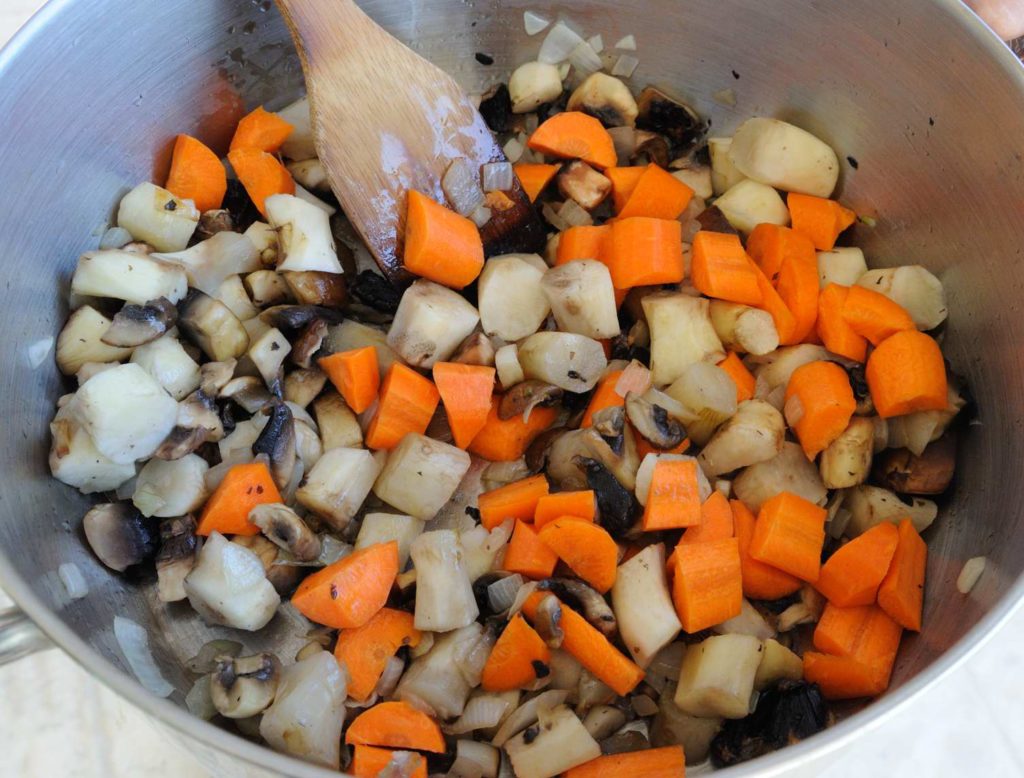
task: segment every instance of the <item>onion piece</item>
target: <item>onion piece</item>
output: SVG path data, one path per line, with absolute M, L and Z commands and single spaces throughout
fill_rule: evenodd
M 561 216 L 553 207 L 550 203 L 545 203 L 542 208 L 542 215 L 556 230 L 561 231 L 568 229 L 572 225 Z
M 380 698 L 389 698 L 395 690 L 405 668 L 405 662 L 397 656 L 393 656 L 389 658 L 373 692 Z
M 564 222 L 570 226 L 593 226 L 593 218 L 590 213 L 572 199 L 567 199 L 558 210 L 558 215 Z
M 625 36 L 615 43 L 614 48 L 620 50 L 627 51 L 634 51 L 637 49 L 637 45 L 635 37 L 632 33 Z
M 537 588 L 539 584 L 535 581 L 531 581 L 522 585 L 518 591 L 506 616 L 508 619 L 512 619 L 522 608 L 526 600 Z
M 512 737 L 538 721 L 540 709 L 550 710 L 563 703 L 568 698 L 568 690 L 548 690 L 525 702 L 509 715 L 502 724 L 492 741 L 493 745 L 501 747 Z
M 217 714 L 212 698 L 210 682 L 212 677 L 209 673 L 200 677 L 193 685 L 185 697 L 185 702 L 188 709 L 192 714 L 204 720 L 209 721 Z
M 448 734 L 457 735 L 468 733 L 476 730 L 493 728 L 498 726 L 506 712 L 511 706 L 511 702 L 503 697 L 484 694 L 470 699 L 467 703 L 461 716 L 454 722 L 445 728 Z
M 132 620 L 115 615 L 113 622 L 114 635 L 129 666 L 143 687 L 158 697 L 167 698 L 176 689 L 162 675 L 149 648 L 148 634 L 144 628 Z
M 527 35 L 532 36 L 537 34 L 545 29 L 551 24 L 550 20 L 532 11 L 528 10 L 523 13 L 524 27 Z
M 514 181 L 514 176 L 512 166 L 509 162 L 496 162 L 492 163 L 487 163 L 481 166 L 481 175 L 483 192 L 500 191 L 508 191 L 512 189 Z
M 484 226 L 491 220 L 493 213 L 491 209 L 485 206 L 481 205 L 470 214 L 469 218 L 475 223 L 478 228 L 482 228 Z
M 651 388 L 651 374 L 649 369 L 637 360 L 632 360 L 623 372 L 615 386 L 615 391 L 617 395 L 624 398 L 631 392 L 637 395 L 643 395 Z
M 627 78 L 631 77 L 639 65 L 639 59 L 630 55 L 623 55 L 619 57 L 611 71 L 611 75 L 618 77 Z
M 604 49 L 603 35 L 597 34 L 587 39 L 587 42 L 596 54 L 600 55 Z
M 970 593 L 983 573 L 987 564 L 987 559 L 981 555 L 970 559 L 965 563 L 958 577 L 956 584 L 959 592 L 965 595 Z
M 451 203 L 454 210 L 462 216 L 468 216 L 484 203 L 484 194 L 478 183 L 477 176 L 465 159 L 460 158 L 453 161 L 448 167 L 442 179 L 442 189 Z
M 89 591 L 88 585 L 78 566 L 73 563 L 64 563 L 59 566 L 58 571 L 58 576 L 65 588 L 69 597 L 73 600 L 81 599 L 87 595 Z
M 526 580 L 519 574 L 514 574 L 500 579 L 488 586 L 487 593 L 490 605 L 494 612 L 501 613 L 511 607 L 515 601 L 517 593 Z
M 512 137 L 503 145 L 503 152 L 510 163 L 515 163 L 520 161 L 525 147 L 523 143 L 516 137 Z
M 473 688 L 480 684 L 482 672 L 497 638 L 491 630 L 484 630 L 475 641 L 464 641 L 457 646 L 454 655 L 454 663 L 465 680 Z
M 586 76 L 601 70 L 603 65 L 602 60 L 587 41 L 581 41 L 572 51 L 569 56 L 569 64 L 582 76 Z
M 538 61 L 549 64 L 556 64 L 566 61 L 577 46 L 581 43 L 585 43 L 582 37 L 566 25 L 563 21 L 559 21 L 553 26 L 543 42 L 538 53 Z
M 36 369 L 42 365 L 51 351 L 55 341 L 53 337 L 48 337 L 36 341 L 29 345 L 26 351 L 29 364 L 32 369 Z

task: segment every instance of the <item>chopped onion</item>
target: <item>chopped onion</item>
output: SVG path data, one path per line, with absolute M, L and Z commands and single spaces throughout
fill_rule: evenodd
M 567 199 L 558 210 L 558 216 L 570 226 L 593 226 L 593 219 L 590 213 L 572 199 Z
M 571 69 L 571 65 L 567 62 L 559 65 L 559 75 L 560 79 L 564 82 L 567 78 Z
M 149 648 L 148 634 L 144 628 L 132 620 L 115 615 L 113 622 L 114 635 L 128 664 L 143 687 L 158 697 L 167 697 L 176 689 L 162 675 Z
M 750 635 L 762 640 L 776 637 L 776 632 L 755 607 L 743 598 L 740 614 L 713 627 L 713 631 L 719 634 L 737 634 Z
M 587 42 L 596 54 L 601 54 L 604 48 L 603 38 L 601 34 L 597 34 L 587 39 Z
M 512 189 L 514 181 L 514 176 L 512 166 L 509 162 L 496 162 L 482 165 L 481 169 L 482 187 L 484 192 L 499 191 L 508 191 Z
M 489 695 L 481 695 L 472 698 L 468 701 L 461 716 L 454 722 L 446 728 L 447 734 L 456 735 L 468 733 L 480 729 L 486 729 L 498 726 L 511 704 L 509 700 L 501 697 Z
M 633 710 L 639 717 L 646 717 L 655 715 L 658 711 L 658 704 L 648 695 L 644 694 L 640 694 L 632 697 L 630 701 Z
M 551 24 L 550 20 L 532 11 L 526 10 L 523 15 L 525 32 L 530 36 L 533 36 L 547 28 Z
M 464 641 L 457 646 L 454 657 L 455 664 L 461 674 L 470 687 L 476 687 L 480 683 L 482 672 L 496 640 L 496 636 L 490 630 L 486 630 L 474 641 Z
M 582 37 L 566 25 L 564 21 L 559 21 L 553 26 L 543 42 L 538 55 L 538 61 L 549 64 L 557 64 L 565 61 L 580 43 L 585 43 Z
M 519 161 L 523 154 L 524 148 L 524 144 L 516 137 L 512 137 L 503 145 L 503 152 L 510 163 L 515 163 Z
M 602 69 L 603 64 L 601 59 L 588 42 L 582 41 L 573 49 L 569 57 L 569 63 L 583 76 L 589 75 Z
M 630 126 L 622 126 L 607 129 L 612 138 L 617 156 L 620 162 L 627 162 L 634 154 L 636 147 L 636 135 L 635 128 Z
M 401 658 L 392 655 L 389 659 L 379 679 L 374 691 L 380 698 L 389 698 L 393 693 L 405 669 L 405 664 Z
M 485 206 L 481 205 L 470 214 L 470 219 L 475 223 L 478 228 L 481 228 L 489 222 L 493 214 L 491 209 Z
M 637 360 L 632 360 L 623 372 L 615 386 L 615 391 L 617 395 L 624 398 L 631 392 L 638 395 L 644 395 L 651 386 L 651 374 L 649 369 Z
M 958 577 L 956 584 L 959 592 L 966 595 L 972 590 L 983 573 L 987 563 L 986 557 L 980 556 L 969 559 L 964 565 Z
M 501 613 L 511 607 L 515 600 L 518 592 L 525 580 L 520 574 L 513 574 L 492 583 L 487 590 L 490 606 L 495 613 Z
M 133 236 L 125 229 L 121 227 L 112 227 L 104 232 L 100 240 L 98 248 L 101 250 L 116 249 L 120 249 L 134 240 Z
M 542 208 L 542 214 L 547 221 L 558 231 L 563 231 L 567 229 L 572 225 L 559 215 L 559 213 L 554 209 L 550 203 L 545 203 Z
M 210 683 L 212 677 L 208 674 L 200 677 L 186 695 L 185 700 L 188 710 L 194 715 L 204 720 L 210 721 L 217 713 L 212 698 Z
M 622 55 L 617 60 L 611 72 L 612 76 L 627 78 L 631 77 L 639 65 L 639 61 L 636 57 L 629 55 Z
M 532 581 L 522 585 L 518 591 L 513 602 L 508 611 L 507 618 L 512 619 L 522 608 L 526 600 L 538 587 L 538 582 Z
M 41 366 L 54 346 L 54 337 L 47 337 L 34 342 L 27 347 L 27 356 L 30 367 L 35 369 Z
M 627 51 L 635 51 L 637 47 L 635 36 L 631 34 L 629 34 L 620 39 L 614 46 L 615 49 Z
M 493 745 L 501 747 L 512 737 L 538 721 L 540 709 L 549 710 L 563 703 L 569 695 L 567 690 L 548 690 L 525 702 L 512 712 L 502 724 L 492 741 Z
M 217 639 L 208 642 L 202 646 L 197 654 L 186 662 L 187 669 L 194 673 L 212 673 L 216 668 L 218 657 L 228 657 L 233 658 L 239 656 L 244 647 L 240 642 L 224 639 Z
M 449 200 L 454 210 L 463 216 L 468 216 L 484 203 L 484 194 L 480 188 L 477 176 L 465 159 L 460 158 L 453 161 L 449 166 L 442 179 L 442 189 Z
M 58 571 L 58 575 L 66 590 L 69 597 L 73 600 L 81 599 L 87 595 L 89 590 L 88 585 L 79 568 L 74 563 L 64 563 L 59 566 Z

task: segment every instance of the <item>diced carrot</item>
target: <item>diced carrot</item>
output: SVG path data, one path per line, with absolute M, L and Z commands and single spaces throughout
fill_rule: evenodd
M 838 549 L 822 566 L 815 588 L 834 605 L 845 608 L 873 604 L 876 600 L 879 587 L 889 568 L 899 540 L 899 532 L 895 524 L 883 521 Z
M 564 635 L 562 649 L 578 660 L 585 668 L 619 695 L 629 694 L 643 679 L 645 674 L 643 670 L 614 647 L 607 638 L 575 611 L 562 602 L 561 607 L 562 616 L 561 625 Z M 537 607 L 544 596 L 553 596 L 546 592 L 537 591 L 529 596 L 523 606 L 523 612 L 530 621 L 536 620 Z
M 371 449 L 392 449 L 409 433 L 421 434 L 425 432 L 440 400 L 439 392 L 431 381 L 414 370 L 395 361 L 390 367 L 380 388 L 378 407 L 366 431 L 364 444 Z
M 845 321 L 855 332 L 877 346 L 894 334 L 904 331 L 916 331 L 916 327 L 912 319 L 905 309 L 882 294 L 860 286 L 856 285 L 850 287 L 843 305 L 842 314 Z
M 190 136 L 182 134 L 177 136 L 173 150 L 171 166 L 165 188 L 177 197 L 183 199 L 191 199 L 200 212 L 221 208 L 227 187 L 227 176 L 225 168 L 219 157 L 203 143 Z
M 532 523 L 539 500 L 549 494 L 549 485 L 545 474 L 539 474 L 500 487 L 479 495 L 478 502 L 481 524 L 489 530 L 509 519 L 516 519 Z
M 599 226 L 578 226 L 570 227 L 560 233 L 555 265 L 559 266 L 571 261 L 582 259 L 592 259 L 606 263 L 608 247 L 610 243 L 611 225 L 601 225 Z
M 856 400 L 846 371 L 834 362 L 816 361 L 801 366 L 792 373 L 785 392 L 786 415 L 808 459 L 812 459 L 831 444 L 847 427 L 856 409 Z
M 779 336 L 780 345 L 791 345 L 801 342 L 796 336 L 798 332 L 796 318 L 787 305 L 782 299 L 768 278 L 761 270 L 757 267 L 759 288 L 762 294 L 762 303 L 757 306 L 771 315 Z
M 572 517 L 562 517 L 546 524 L 538 533 L 538 538 L 561 558 L 575 574 L 601 593 L 605 593 L 611 589 L 616 579 L 618 558 L 618 546 L 607 531 L 599 525 Z
M 820 287 L 815 254 L 812 249 L 807 256 L 790 256 L 786 257 L 780 270 L 776 290 L 794 318 L 795 328 L 791 338 L 803 343 L 814 332 L 818 313 L 818 300 Z
M 540 673 L 547 674 L 550 660 L 550 650 L 544 641 L 532 627 L 528 625 L 521 615 L 517 613 L 509 622 L 495 644 L 483 668 L 481 679 L 482 688 L 487 691 L 496 692 L 520 689 L 536 681 Z
M 596 506 L 595 493 L 591 490 L 583 491 L 567 491 L 544 495 L 538 500 L 534 515 L 534 527 L 539 530 L 546 524 L 561 517 L 570 516 L 593 522 L 596 516 Z
M 685 757 L 682 745 L 676 745 L 602 756 L 570 769 L 563 774 L 564 778 L 623 778 L 630 776 L 649 778 L 685 778 Z
M 295 195 L 295 183 L 289 171 L 271 154 L 254 148 L 238 148 L 229 152 L 228 159 L 238 178 L 252 201 L 262 215 L 266 217 L 265 200 L 275 194 Z
M 867 356 L 867 339 L 855 332 L 847 322 L 842 314 L 849 291 L 848 287 L 830 283 L 820 293 L 818 303 L 817 331 L 823 344 L 830 352 L 858 362 L 864 362 Z
M 909 519 L 905 519 L 898 525 L 898 544 L 889 569 L 878 590 L 878 604 L 890 617 L 906 629 L 920 631 L 921 625 L 924 583 L 927 557 L 927 546 L 918 533 Z
M 755 268 L 736 235 L 701 230 L 694 236 L 692 244 L 691 280 L 695 288 L 708 297 L 755 306 L 760 305 L 763 298 Z
M 531 202 L 535 202 L 539 196 L 554 178 L 559 170 L 559 166 L 550 164 L 517 163 L 512 166 L 515 173 Z
M 787 206 L 789 210 L 793 230 L 807 237 L 818 251 L 831 251 L 839 235 L 856 221 L 856 213 L 833 200 L 792 192 L 787 195 Z
M 618 289 L 626 289 L 638 286 L 681 282 L 685 274 L 683 255 L 681 223 L 675 220 L 666 220 L 643 217 L 631 217 L 613 222 L 607 260 L 614 287 Z
M 385 605 L 398 571 L 398 546 L 396 541 L 373 545 L 356 551 L 307 577 L 291 597 L 292 605 L 309 620 L 336 629 L 348 629 L 363 626 Z
M 869 356 L 866 369 L 866 376 L 872 399 L 879 416 L 887 418 L 925 410 L 943 410 L 948 407 L 947 378 L 943 357 L 936 340 L 925 334 L 914 330 L 897 333 L 880 344 Z
M 403 646 L 414 647 L 420 643 L 421 633 L 414 626 L 414 614 L 387 608 L 383 608 L 361 627 L 340 631 L 334 651 L 335 657 L 347 672 L 349 679 L 347 695 L 358 701 L 366 700 L 373 692 L 389 660 Z
M 642 520 L 643 531 L 656 531 L 694 526 L 700 524 L 701 514 L 697 469 L 697 462 L 693 460 L 669 460 L 661 459 L 655 464 Z
M 535 407 L 530 414 L 528 421 L 524 422 L 522 416 L 518 415 L 506 420 L 499 419 L 498 408 L 500 397 L 494 397 L 491 408 L 484 426 L 473 439 L 467 451 L 490 461 L 512 461 L 522 457 L 533 440 L 551 425 L 557 417 L 557 411 L 553 408 Z
M 875 696 L 882 693 L 888 686 L 887 680 L 882 674 L 851 658 L 806 651 L 803 656 L 803 665 L 804 679 L 809 683 L 814 683 L 818 685 L 825 699 L 832 700 L 852 699 Z
M 825 653 L 849 658 L 869 668 L 880 681 L 883 689 L 887 686 L 899 645 L 902 628 L 877 606 L 873 605 L 848 608 L 840 608 L 830 603 L 825 608 L 814 632 L 813 641 L 816 649 Z
M 801 259 L 816 267 L 816 256 L 813 244 L 804 236 L 787 227 L 768 223 L 763 223 L 756 226 L 747 240 L 747 253 L 765 274 L 773 284 L 777 283 L 783 266 L 788 259 L 794 258 Z
M 617 210 L 619 218 L 642 216 L 663 219 L 677 219 L 687 207 L 694 193 L 690 187 L 657 165 L 652 163 L 644 168 L 629 197 L 621 208 Z
M 551 576 L 558 561 L 558 555 L 541 541 L 536 530 L 524 521 L 517 519 L 502 564 L 503 569 L 511 573 L 518 573 L 530 579 L 538 580 Z
M 594 415 L 607 408 L 622 407 L 625 403 L 624 397 L 616 392 L 616 386 L 624 371 L 620 370 L 615 370 L 608 373 L 600 379 L 593 393 L 580 425 L 582 429 L 592 426 Z
M 410 272 L 457 290 L 461 290 L 476 279 L 483 267 L 484 261 L 483 245 L 479 230 L 473 221 L 439 204 L 417 190 L 409 190 L 407 200 L 407 213 L 403 259 L 404 266 Z
M 598 119 L 584 113 L 573 111 L 568 111 L 554 115 L 542 123 L 528 140 L 528 148 L 556 157 L 581 160 L 600 170 L 615 166 L 617 158 L 612 137 Z
M 674 554 L 673 583 L 673 601 L 684 630 L 693 633 L 710 627 L 739 615 L 742 607 L 743 593 L 742 577 L 738 541 L 734 538 L 721 539 L 679 546 Z
M 716 365 L 725 371 L 735 383 L 737 390 L 737 403 L 753 398 L 756 386 L 756 379 L 743 363 L 735 351 L 730 351 L 725 359 Z
M 604 171 L 604 175 L 611 180 L 614 210 L 620 212 L 629 199 L 645 171 L 647 166 L 637 166 L 633 167 L 611 167 Z
M 206 502 L 196 531 L 198 535 L 204 536 L 216 531 L 226 535 L 258 535 L 259 529 L 247 519 L 253 507 L 267 503 L 271 504 L 283 502 L 267 465 L 261 462 L 232 466 L 220 484 Z
M 445 753 L 445 743 L 440 727 L 431 717 L 404 701 L 390 701 L 379 703 L 360 714 L 353 720 L 346 731 L 345 742 L 351 745 L 364 745 L 439 753 Z
M 459 448 L 466 449 L 485 424 L 490 410 L 495 378 L 495 368 L 487 366 L 440 362 L 433 366 L 433 379 L 442 400 L 455 443 Z
M 750 545 L 753 538 L 756 524 L 755 517 L 745 504 L 738 500 L 729 500 L 733 515 L 735 535 L 737 539 L 740 556 L 743 591 L 747 598 L 762 600 L 774 600 L 791 595 L 802 587 L 802 581 L 796 577 L 754 558 L 750 554 Z
M 355 745 L 351 764 L 349 770 L 355 778 L 376 778 L 383 772 L 387 770 L 397 753 L 411 760 L 410 764 L 415 764 L 411 772 L 402 772 L 410 778 L 427 778 L 427 765 L 426 760 L 422 755 L 411 752 L 398 751 L 363 745 Z M 397 767 L 394 772 L 398 772 Z
M 318 360 L 318 365 L 326 374 L 352 411 L 358 414 L 368 409 L 377 397 L 380 386 L 380 379 L 377 355 L 375 345 L 336 353 Z
M 701 506 L 701 519 L 700 524 L 689 527 L 684 533 L 679 542 L 681 546 L 695 543 L 706 542 L 734 537 L 734 525 L 733 514 L 728 499 L 721 492 L 716 490 Z
M 231 151 L 238 149 L 257 149 L 261 151 L 270 153 L 277 152 L 294 130 L 294 126 L 283 119 L 277 114 L 268 112 L 261 105 L 242 118 L 239 122 L 229 147 Z
M 824 509 L 797 495 L 787 492 L 782 492 L 764 503 L 758 516 L 749 548 L 750 555 L 755 559 L 809 582 L 815 582 L 819 574 L 821 553 L 825 538 L 824 525 L 827 513 Z
M 631 426 L 634 436 L 638 460 L 642 461 L 646 455 L 650 453 L 663 454 L 680 454 L 684 453 L 689 449 L 691 444 L 688 438 L 684 439 L 681 443 L 670 449 L 661 449 L 657 448 Z

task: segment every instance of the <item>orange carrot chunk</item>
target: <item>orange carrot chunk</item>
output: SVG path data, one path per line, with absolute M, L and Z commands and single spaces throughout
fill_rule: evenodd
M 681 528 L 697 525 L 701 522 L 701 511 L 697 471 L 697 462 L 693 460 L 682 461 L 661 459 L 655 464 L 642 521 L 643 530 L 647 532 Z
M 495 368 L 485 366 L 440 362 L 433 366 L 433 379 L 442 400 L 455 443 L 459 448 L 466 449 L 485 424 L 490 410 L 495 378 Z
M 571 261 L 582 259 L 590 259 L 606 262 L 612 227 L 608 224 L 599 226 L 578 226 L 570 227 L 560 233 L 555 265 L 559 266 Z
M 360 714 L 352 721 L 346 733 L 345 742 L 351 745 L 364 745 L 441 753 L 445 752 L 445 742 L 439 726 L 431 717 L 407 703 L 400 701 L 380 702 Z
M 523 688 L 537 680 L 539 671 L 546 675 L 547 666 L 550 661 L 550 651 L 545 643 L 533 628 L 528 625 L 521 615 L 517 613 L 509 622 L 495 644 L 482 671 L 481 684 L 484 690 L 495 692 L 506 691 Z
M 283 501 L 267 466 L 258 462 L 233 466 L 205 504 L 196 532 L 199 536 L 206 536 L 215 531 L 228 535 L 258 535 L 259 529 L 247 519 L 253 507 L 266 503 L 279 503 Z
M 335 657 L 349 674 L 348 695 L 358 701 L 366 700 L 373 692 L 389 660 L 403 646 L 414 647 L 420 643 L 421 633 L 414 626 L 414 616 L 410 613 L 387 608 L 383 608 L 361 627 L 340 631 L 334 651 Z
M 538 530 L 548 523 L 562 517 L 570 516 L 593 522 L 596 516 L 596 505 L 595 494 L 592 490 L 560 492 L 541 496 L 537 503 L 534 515 L 534 525 Z
M 793 230 L 798 233 L 807 237 L 818 251 L 831 251 L 839 235 L 856 221 L 856 214 L 833 200 L 792 192 L 787 195 L 787 204 L 790 214 Z
M 545 474 L 539 474 L 503 486 L 479 495 L 478 502 L 481 524 L 489 530 L 509 519 L 516 519 L 532 523 L 539 500 L 549 494 L 549 485 Z
M 598 525 L 571 517 L 562 517 L 545 525 L 539 532 L 538 538 L 562 559 L 575 574 L 601 593 L 605 593 L 611 589 L 616 579 L 619 548 L 608 532 Z
M 815 333 L 815 328 L 818 312 L 818 300 L 820 289 L 815 253 L 811 250 L 808 257 L 790 256 L 785 259 L 780 270 L 776 289 L 780 297 L 794 317 L 795 327 L 792 338 L 802 343 Z
M 398 572 L 398 547 L 396 541 L 373 545 L 356 551 L 307 577 L 292 596 L 291 602 L 297 610 L 313 622 L 337 629 L 349 629 L 363 626 L 384 606 Z
M 757 560 L 750 555 L 750 546 L 753 538 L 756 522 L 755 517 L 745 504 L 738 500 L 729 500 L 733 512 L 734 528 L 739 548 L 743 590 L 745 596 L 752 599 L 767 600 L 774 600 L 791 595 L 802 587 L 801 580 L 790 574 Z
M 888 571 L 899 541 L 899 532 L 895 524 L 884 522 L 877 525 L 838 549 L 822 566 L 815 588 L 833 604 L 840 607 L 849 607 L 874 604 L 880 585 Z
M 528 420 L 524 422 L 521 414 L 506 420 L 499 419 L 498 408 L 500 397 L 494 397 L 491 408 L 484 426 L 473 439 L 467 451 L 490 461 L 513 461 L 523 456 L 526 450 L 536 437 L 553 423 L 558 415 L 556 409 L 538 407 L 533 409 Z
M 661 219 L 677 219 L 687 207 L 694 193 L 690 187 L 657 165 L 651 164 L 644 168 L 629 197 L 618 212 L 619 218 L 642 216 Z
M 700 514 L 700 523 L 687 529 L 680 540 L 680 545 L 687 545 L 695 543 L 714 541 L 734 537 L 734 523 L 732 510 L 725 495 L 718 491 L 714 491 L 710 497 L 701 505 Z
M 531 202 L 535 202 L 539 196 L 550 183 L 558 172 L 560 166 L 549 164 L 518 163 L 513 165 L 513 169 L 523 188 Z
M 645 674 L 643 670 L 619 651 L 595 628 L 578 613 L 562 603 L 561 608 L 562 616 L 561 625 L 564 635 L 562 649 L 578 660 L 585 668 L 619 695 L 626 695 L 642 681 Z M 536 620 L 537 607 L 545 596 L 555 596 L 545 592 L 533 592 L 523 605 L 523 612 L 530 621 Z
M 763 223 L 756 226 L 747 239 L 746 252 L 774 285 L 778 282 L 782 267 L 786 260 L 792 258 L 805 259 L 816 266 L 816 257 L 813 245 L 807 238 L 786 227 L 768 223 Z
M 792 374 L 785 391 L 785 408 L 787 420 L 794 431 L 808 459 L 812 459 L 831 444 L 847 427 L 856 407 L 856 400 L 846 371 L 835 362 L 815 361 L 797 368 Z
M 763 298 L 755 268 L 736 235 L 701 230 L 694 237 L 692 245 L 691 280 L 695 288 L 708 297 L 755 306 L 761 304 Z
M 460 291 L 476 279 L 483 267 L 484 255 L 482 239 L 475 223 L 415 190 L 409 190 L 407 200 L 407 213 L 403 262 L 410 272 Z
M 762 270 L 757 267 L 759 289 L 762 295 L 762 303 L 757 306 L 771 315 L 779 336 L 780 345 L 792 345 L 800 342 L 797 321 L 793 313 Z
M 376 347 L 369 346 L 361 348 L 337 353 L 318 360 L 318 365 L 326 374 L 352 411 L 358 414 L 368 409 L 377 397 L 380 384 L 380 379 Z
M 227 174 L 223 164 L 216 154 L 200 141 L 190 136 L 182 134 L 177 136 L 173 150 L 171 166 L 165 188 L 177 197 L 183 199 L 191 199 L 200 212 L 221 208 L 227 187 Z
M 741 567 L 738 543 L 734 537 L 680 546 L 674 555 L 673 584 L 673 601 L 684 630 L 690 633 L 695 633 L 739 615 L 742 606 L 743 594 Z
M 889 569 L 878 590 L 878 604 L 892 619 L 906 629 L 920 632 L 921 624 L 924 584 L 927 556 L 927 546 L 918 533 L 909 519 L 905 519 L 898 525 L 898 544 Z
M 517 519 L 512 535 L 505 553 L 503 569 L 511 573 L 518 573 L 527 578 L 538 580 L 551 576 L 558 561 L 558 556 L 549 546 L 542 542 L 534 528 L 525 522 Z
M 396 755 L 403 759 L 412 760 L 407 764 L 414 765 L 411 772 L 402 772 L 401 775 L 407 775 L 411 778 L 427 778 L 427 767 L 426 760 L 422 755 L 411 752 L 397 751 L 364 745 L 355 745 L 351 764 L 349 769 L 354 778 L 376 778 L 392 764 L 396 775 L 399 770 L 398 761 L 392 762 Z
M 238 148 L 229 152 L 228 159 L 237 176 L 250 198 L 262 215 L 266 217 L 265 200 L 275 194 L 295 194 L 295 184 L 290 173 L 275 156 L 267 152 L 252 148 Z
M 611 167 L 604 171 L 604 175 L 611 180 L 614 210 L 618 213 L 622 210 L 637 186 L 646 169 L 646 166 L 637 166 L 635 167 Z
M 782 492 L 763 504 L 756 523 L 749 548 L 750 553 L 753 558 L 809 582 L 816 581 L 819 574 L 821 553 L 825 538 L 824 525 L 827 513 L 824 509 L 792 493 Z
M 877 346 L 891 336 L 902 331 L 916 331 L 916 326 L 905 309 L 882 294 L 860 286 L 849 287 L 842 311 L 843 318 L 852 330 Z
M 756 379 L 743 363 L 736 352 L 730 351 L 725 359 L 716 365 L 724 370 L 733 380 L 737 388 L 737 403 L 753 398 L 756 386 Z
M 685 757 L 682 745 L 676 745 L 602 756 L 566 771 L 563 778 L 613 778 L 629 776 L 648 778 L 685 778 Z
M 617 158 L 612 137 L 598 119 L 581 112 L 568 111 L 554 115 L 541 124 L 528 140 L 528 147 L 533 150 L 556 157 L 572 159 L 580 159 L 598 169 L 603 170 L 616 164 Z
M 841 608 L 829 603 L 825 608 L 814 632 L 813 641 L 816 649 L 825 653 L 852 659 L 868 668 L 872 677 L 883 690 L 887 687 L 903 629 L 883 611 L 875 605 Z
M 823 344 L 830 352 L 858 362 L 864 362 L 867 356 L 867 339 L 855 332 L 847 322 L 842 314 L 849 291 L 848 287 L 830 283 L 820 293 L 818 303 L 817 331 Z
M 638 286 L 681 282 L 685 274 L 683 255 L 681 223 L 674 220 L 655 219 L 646 217 L 633 217 L 625 219 L 617 219 L 612 226 L 607 262 L 615 289 L 627 289 Z
M 872 399 L 879 416 L 886 418 L 927 410 L 943 410 L 948 407 L 947 378 L 943 356 L 937 343 L 929 336 L 916 330 L 897 333 L 879 345 L 868 358 L 866 376 Z
M 261 105 L 241 119 L 238 124 L 230 145 L 230 150 L 243 149 L 257 149 L 261 151 L 270 153 L 277 152 L 294 130 L 294 126 L 287 122 L 276 113 L 267 112 Z
M 619 369 L 608 373 L 600 379 L 593 393 L 580 425 L 582 429 L 593 425 L 593 416 L 605 408 L 622 407 L 625 403 L 624 397 L 616 392 L 616 386 L 624 371 Z
M 888 683 L 883 674 L 849 657 L 842 657 L 808 651 L 803 656 L 804 679 L 808 682 L 817 684 L 825 698 L 829 700 L 841 700 L 875 696 L 882 693 L 887 687 Z
M 412 369 L 395 361 L 390 367 L 381 387 L 378 407 L 366 431 L 365 444 L 370 449 L 392 449 L 409 433 L 424 434 L 440 400 L 439 392 L 431 381 Z

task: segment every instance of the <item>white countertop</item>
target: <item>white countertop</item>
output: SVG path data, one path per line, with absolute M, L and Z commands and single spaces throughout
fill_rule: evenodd
M 60 651 L 48 651 L 0 669 L 0 778 L 136 778 L 140 775 L 182 778 L 214 778 L 189 755 L 146 721 L 145 717 L 83 671 Z M 929 778 L 1024 776 L 1024 739 L 1020 735 L 1024 719 L 1024 611 L 963 666 L 907 706 L 885 726 L 801 775 L 818 778 L 855 778 L 913 775 Z M 0 44 L 6 41 L 43 0 L 0 0 Z M 0 609 L 10 602 L 0 592 Z

